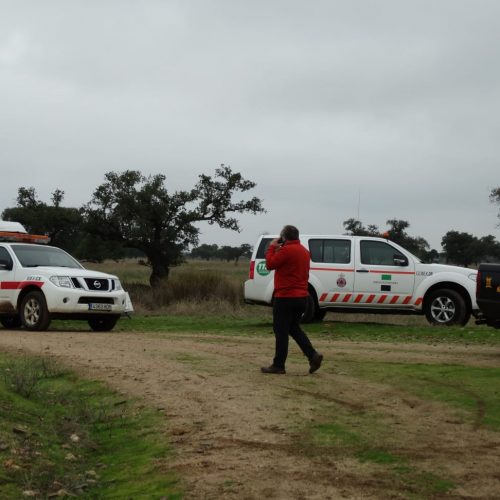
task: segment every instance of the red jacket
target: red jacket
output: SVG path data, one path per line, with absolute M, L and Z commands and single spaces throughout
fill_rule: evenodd
M 276 245 L 270 245 L 266 253 L 266 266 L 268 270 L 275 270 L 274 283 L 274 297 L 304 297 L 308 295 L 308 283 L 310 263 L 310 254 L 308 250 L 301 245 L 299 240 L 288 240 L 282 246 Z

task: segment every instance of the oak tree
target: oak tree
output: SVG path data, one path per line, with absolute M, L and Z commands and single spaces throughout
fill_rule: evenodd
M 189 190 L 181 190 L 170 193 L 166 186 L 166 176 L 162 174 L 145 176 L 138 171 L 110 172 L 105 175 L 106 182 L 97 187 L 90 202 L 83 209 L 88 231 L 101 237 L 141 251 L 146 255 L 151 269 L 150 284 L 155 287 L 168 277 L 170 268 L 183 261 L 183 252 L 191 245 L 197 245 L 200 229 L 196 223 L 204 222 L 217 225 L 222 228 L 239 231 L 239 224 L 234 214 L 251 213 L 256 214 L 264 211 L 261 200 L 256 197 L 244 200 L 240 198 L 235 199 L 238 194 L 247 192 L 255 187 L 255 182 L 244 179 L 240 173 L 235 172 L 228 166 L 222 165 L 215 170 L 214 177 L 202 174 L 194 187 Z

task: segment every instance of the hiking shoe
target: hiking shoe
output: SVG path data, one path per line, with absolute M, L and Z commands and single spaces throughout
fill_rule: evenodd
M 310 368 L 309 369 L 309 373 L 311 374 L 318 370 L 320 367 L 322 363 L 323 359 L 323 355 L 319 353 L 315 353 L 309 361 Z
M 270 367 L 262 367 L 261 369 L 261 373 L 268 374 L 286 374 L 286 372 L 284 368 L 280 368 L 273 365 L 268 366 Z

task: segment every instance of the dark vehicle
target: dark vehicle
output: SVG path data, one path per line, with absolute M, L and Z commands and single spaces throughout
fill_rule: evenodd
M 478 324 L 486 324 L 496 328 L 500 328 L 500 264 L 483 263 L 479 265 L 477 280 L 476 297 L 479 308 L 481 312 L 476 322 Z

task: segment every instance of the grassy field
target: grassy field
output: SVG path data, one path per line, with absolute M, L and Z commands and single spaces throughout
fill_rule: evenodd
M 7 499 L 30 497 L 43 498 L 81 496 L 88 498 L 180 498 L 176 476 L 168 471 L 168 463 L 171 452 L 164 440 L 157 440 L 157 433 L 165 424 L 159 414 L 106 389 L 101 383 L 81 380 L 49 359 L 15 356 L 0 353 L 0 497 Z
M 189 275 L 195 273 L 200 276 L 208 274 L 214 274 L 228 277 L 230 281 L 241 286 L 248 275 L 249 263 L 248 259 L 241 259 L 237 265 L 232 262 L 219 261 L 212 260 L 208 261 L 191 259 L 179 266 L 172 267 L 170 273 L 170 278 Z M 123 283 L 132 284 L 149 284 L 149 278 L 151 270 L 148 266 L 144 265 L 141 260 L 131 259 L 130 260 L 112 261 L 107 261 L 100 263 L 84 263 L 85 267 L 117 275 Z
M 120 320 L 111 334 L 89 334 L 87 347 L 80 345 L 78 356 L 87 361 L 91 345 L 99 345 L 99 351 L 107 349 L 108 363 L 117 362 L 115 341 L 120 343 L 120 356 L 133 355 L 125 369 L 128 378 L 138 381 L 140 391 L 152 389 L 159 378 L 165 382 L 156 398 L 164 397 L 181 423 L 166 421 L 163 415 L 106 389 L 100 384 L 80 379 L 46 359 L 0 355 L 0 498 L 19 498 L 25 492 L 44 498 L 66 491 L 90 498 L 182 498 L 180 482 L 185 480 L 171 472 L 172 455 L 165 434 L 174 425 L 188 450 L 199 449 L 192 464 L 182 469 L 187 476 L 207 475 L 200 498 L 237 498 L 242 491 L 251 499 L 271 495 L 274 486 L 271 469 L 269 483 L 258 495 L 247 489 L 249 483 L 263 481 L 264 464 L 253 472 L 245 460 L 258 464 L 262 457 L 248 458 L 261 447 L 258 434 L 247 436 L 241 418 L 260 421 L 263 448 L 278 433 L 284 456 L 298 467 L 309 467 L 316 481 L 329 477 L 330 485 L 345 484 L 345 492 L 361 491 L 376 498 L 461 498 L 476 494 L 491 499 L 498 480 L 500 417 L 500 369 L 495 362 L 499 355 L 500 331 L 471 323 L 464 327 L 433 328 L 421 317 L 328 313 L 323 322 L 303 326 L 328 360 L 316 376 L 303 376 L 304 360 L 292 342 L 285 379 L 260 377 L 258 362 L 272 353 L 273 339 L 271 309 L 245 305 L 226 289 L 241 289 L 248 265 L 196 261 L 173 269 L 171 278 L 181 284 L 164 290 L 166 304 L 151 311 L 147 300 L 137 300 L 139 313 Z M 134 262 L 92 265 L 116 274 L 138 292 L 147 284 L 148 268 Z M 67 344 L 82 344 L 75 332 L 89 332 L 86 322 L 52 321 L 51 352 L 66 338 Z M 183 294 L 182 282 L 203 276 L 209 289 L 214 286 L 213 278 L 225 280 L 218 299 L 192 298 Z M 225 453 L 228 434 L 234 436 L 242 454 L 235 460 L 233 477 Z M 191 442 L 190 420 L 208 426 L 198 442 Z M 219 484 L 209 486 L 211 474 L 225 470 Z M 204 453 L 200 468 L 196 468 L 198 453 Z M 178 410 L 194 398 L 185 414 Z M 28 336 L 38 350 L 37 336 Z M 138 363 L 136 374 L 128 371 Z M 46 336 L 40 332 L 40 347 Z M 213 442 L 214 454 L 207 458 Z M 212 410 L 218 417 L 210 420 Z
M 420 318 L 378 316 L 368 321 L 358 315 L 342 315 L 343 317 L 332 321 L 329 317 L 336 318 L 335 313 L 330 313 L 324 322 L 305 325 L 302 327 L 314 338 L 333 340 L 422 343 L 434 344 L 447 343 L 470 345 L 476 344 L 495 345 L 500 344 L 500 330 L 472 324 L 465 327 L 450 327 L 444 328 L 431 326 L 422 321 L 423 325 L 400 324 L 406 320 L 416 320 Z M 146 332 L 162 334 L 203 333 L 232 336 L 273 336 L 272 321 L 269 311 L 257 311 L 254 318 L 251 313 L 252 307 L 247 306 L 250 310 L 246 317 L 212 314 L 203 315 L 189 314 L 175 314 L 153 315 L 136 314 L 129 318 L 122 318 L 114 328 L 113 332 Z M 76 321 L 52 321 L 51 330 L 62 331 L 89 331 L 87 322 Z

